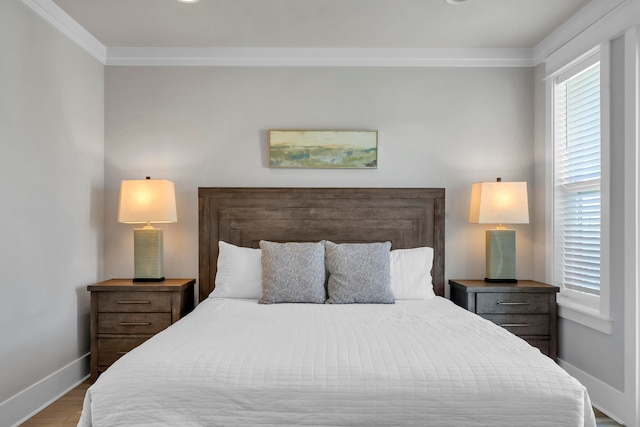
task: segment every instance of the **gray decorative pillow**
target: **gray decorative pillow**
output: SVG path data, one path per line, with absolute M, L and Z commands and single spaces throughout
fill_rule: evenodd
M 391 304 L 395 302 L 393 293 L 390 284 L 390 242 L 358 244 L 337 244 L 325 240 L 326 263 L 329 275 L 328 286 L 328 298 L 327 303 L 339 304 L 352 303 L 380 303 Z
M 311 243 L 279 243 L 264 241 L 260 241 L 262 273 L 262 296 L 258 302 L 262 304 L 281 303 L 324 303 L 326 299 L 325 280 L 325 264 L 324 259 L 325 251 L 323 242 Z

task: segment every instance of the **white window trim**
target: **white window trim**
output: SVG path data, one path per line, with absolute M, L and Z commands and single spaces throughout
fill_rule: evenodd
M 601 296 L 599 297 L 568 289 L 562 289 L 557 298 L 558 310 L 558 315 L 561 317 L 583 325 L 603 333 L 610 335 L 612 334 L 612 319 L 607 315 L 602 315 L 600 310 L 601 300 Z M 592 298 L 582 298 L 586 295 Z
M 610 182 L 610 46 L 608 41 L 572 61 L 565 66 L 546 76 L 547 166 L 547 203 L 551 208 L 550 213 L 554 212 L 553 180 L 554 150 L 554 92 L 556 81 L 565 79 L 568 73 L 573 73 L 585 68 L 599 59 L 601 74 L 601 237 L 601 273 L 600 295 L 592 295 L 565 288 L 556 282 L 553 269 L 554 251 L 553 246 L 554 235 L 553 214 L 547 221 L 547 280 L 561 288 L 557 301 L 559 307 L 558 316 L 570 320 L 606 334 L 612 334 L 612 320 L 610 316 Z

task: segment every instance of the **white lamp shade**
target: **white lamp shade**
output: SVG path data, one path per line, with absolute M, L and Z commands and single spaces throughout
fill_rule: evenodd
M 134 224 L 139 223 L 168 223 L 177 222 L 177 217 L 174 184 L 170 181 L 166 180 L 157 180 L 148 179 L 144 180 L 124 180 L 121 184 L 118 218 L 118 222 Z
M 483 224 L 529 224 L 529 217 L 527 187 L 527 182 L 479 182 L 472 185 L 471 201 L 469 217 L 469 222 Z

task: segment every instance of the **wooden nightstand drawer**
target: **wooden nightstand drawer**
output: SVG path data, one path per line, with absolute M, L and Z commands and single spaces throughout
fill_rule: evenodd
M 97 343 L 97 349 L 98 353 L 97 358 L 97 362 L 99 366 L 105 367 L 109 366 L 121 357 L 151 337 L 151 335 L 146 337 L 116 338 L 98 338 Z
M 98 301 L 98 312 L 171 312 L 171 304 L 172 292 L 133 292 L 101 292 Z
M 545 314 L 520 314 L 516 315 L 508 314 L 495 314 L 477 313 L 482 317 L 491 321 L 517 335 L 535 335 L 548 336 L 550 332 L 549 323 L 549 316 Z
M 166 328 L 171 325 L 171 313 L 98 313 L 98 334 L 110 333 L 119 334 L 154 334 Z
M 549 296 L 545 293 L 531 293 L 494 292 L 490 293 L 478 293 L 476 298 L 476 313 L 539 313 L 544 314 L 549 313 Z
M 556 294 L 559 290 L 558 287 L 535 281 L 521 280 L 516 283 L 487 282 L 482 280 L 449 280 L 451 301 L 461 307 L 497 324 L 523 339 L 546 355 L 555 360 L 557 356 L 557 317 Z
M 91 296 L 91 380 L 95 381 L 100 373 L 107 369 L 110 365 L 123 355 L 188 314 L 194 308 L 194 289 L 195 279 L 167 279 L 161 282 L 134 282 L 130 279 L 113 279 L 87 286 Z

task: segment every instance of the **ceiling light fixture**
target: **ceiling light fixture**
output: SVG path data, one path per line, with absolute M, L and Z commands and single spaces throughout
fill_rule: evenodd
M 178 2 L 187 4 L 191 4 L 199 2 L 201 0 L 177 0 Z
M 470 2 L 470 0 L 446 0 L 446 2 L 453 5 L 457 5 Z

